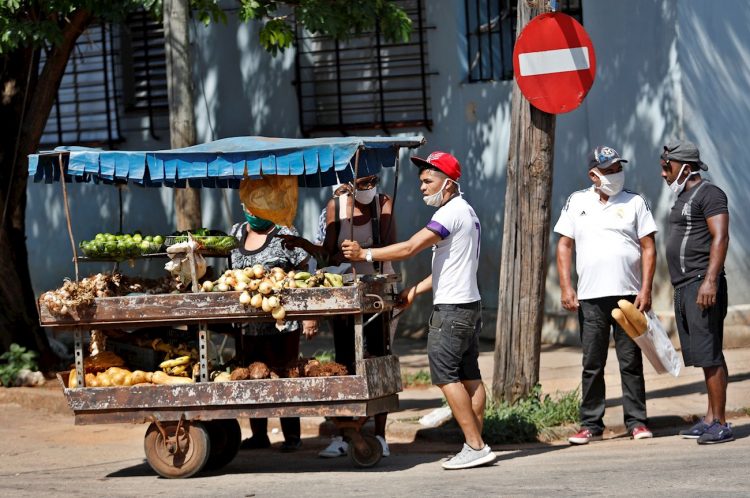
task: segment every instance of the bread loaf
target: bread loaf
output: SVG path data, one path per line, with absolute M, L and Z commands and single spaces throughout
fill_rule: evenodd
M 623 299 L 618 301 L 618 305 L 634 328 L 639 335 L 645 333 L 648 327 L 648 323 L 644 314 L 636 308 L 634 304 L 626 300 Z
M 620 326 L 631 339 L 637 338 L 640 334 L 636 331 L 634 327 L 628 320 L 626 316 L 620 308 L 616 308 L 612 310 L 611 315 Z

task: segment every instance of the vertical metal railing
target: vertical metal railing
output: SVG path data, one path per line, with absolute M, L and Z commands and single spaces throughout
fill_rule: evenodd
M 378 86 L 379 106 L 380 122 L 380 126 L 383 131 L 388 134 L 385 116 L 385 108 L 384 89 L 383 74 L 382 51 L 380 27 L 379 19 L 376 23 L 375 37 L 376 41 L 376 56 L 377 64 Z
M 430 131 L 432 131 L 428 114 L 427 81 L 425 55 L 424 36 L 423 13 L 423 9 L 422 0 L 417 0 L 418 18 L 418 36 L 419 50 L 420 68 L 421 88 L 422 102 L 423 120 L 426 128 Z
M 105 99 L 104 97 L 107 128 L 107 143 L 110 150 L 113 146 L 112 120 L 110 107 L 111 103 L 110 99 L 109 76 L 107 68 L 108 65 L 106 31 L 106 27 L 105 23 L 101 23 L 100 41 L 102 46 L 101 57 L 102 61 L 104 86 Z
M 149 133 L 154 140 L 159 140 L 159 138 L 156 134 L 153 113 L 153 101 L 152 96 L 150 62 L 149 50 L 148 21 L 147 17 L 145 14 L 141 16 L 142 22 L 142 33 L 144 56 L 144 64 L 146 84 L 146 96 L 147 110 L 149 122 Z
M 341 132 L 345 134 L 343 122 L 343 107 L 342 103 L 341 80 L 340 46 L 339 41 L 335 39 L 335 61 L 336 73 L 337 101 L 338 125 Z
M 295 56 L 295 82 L 294 82 L 298 104 L 298 110 L 299 128 L 305 137 L 309 135 L 305 132 L 305 124 L 302 91 L 302 82 L 300 58 L 300 49 L 299 34 L 300 30 L 295 20 L 295 36 L 294 40 Z

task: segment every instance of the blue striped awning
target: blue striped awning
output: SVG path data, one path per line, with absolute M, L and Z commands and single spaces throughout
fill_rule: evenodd
M 129 182 L 148 187 L 238 187 L 243 176 L 258 177 L 265 175 L 297 175 L 300 186 L 315 187 L 334 185 L 354 179 L 355 153 L 360 150 L 358 172 L 359 177 L 378 173 L 382 167 L 394 167 L 400 147 L 415 148 L 425 143 L 422 136 L 405 137 L 346 137 L 303 139 L 256 137 L 233 137 L 180 149 L 153 151 L 110 151 L 79 147 L 59 147 L 52 151 L 29 155 L 29 174 L 35 182 L 51 183 L 60 180 L 59 162 L 63 161 L 66 182 L 125 183 Z

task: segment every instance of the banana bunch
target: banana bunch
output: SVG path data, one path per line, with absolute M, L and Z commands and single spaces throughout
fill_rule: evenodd
M 163 372 L 173 376 L 190 376 L 192 372 L 192 365 L 198 361 L 198 350 L 194 347 L 190 348 L 184 343 L 175 346 L 158 338 L 151 341 L 151 347 L 156 351 L 164 352 L 164 359 L 159 366 Z
M 193 362 L 193 358 L 189 355 L 185 355 L 173 359 L 169 359 L 164 361 L 159 364 L 159 368 L 168 375 L 175 376 L 179 376 L 188 377 L 192 372 L 191 363 Z
M 304 288 L 325 287 L 343 287 L 343 276 L 339 274 L 329 273 L 319 270 L 312 274 L 308 272 L 298 272 L 293 274 L 294 282 L 294 287 Z
M 198 360 L 198 350 L 194 347 L 188 347 L 186 343 L 181 343 L 176 346 L 166 342 L 159 338 L 157 338 L 150 342 L 153 350 L 165 353 L 165 360 L 167 360 L 182 356 L 190 356 L 194 360 Z

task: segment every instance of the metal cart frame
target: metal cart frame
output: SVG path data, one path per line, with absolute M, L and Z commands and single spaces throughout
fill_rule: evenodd
M 240 432 L 237 417 L 299 417 L 311 416 L 354 417 L 354 420 L 336 420 L 345 438 L 350 442 L 350 458 L 357 467 L 369 467 L 379 462 L 383 452 L 378 439 L 359 431 L 369 415 L 398 410 L 398 392 L 402 391 L 399 362 L 394 355 L 364 359 L 363 314 L 389 312 L 394 308 L 396 296 L 391 292 L 391 285 L 400 278 L 394 275 L 357 276 L 353 285 L 343 287 L 284 290 L 281 294 L 288 320 L 353 315 L 355 324 L 355 375 L 331 377 L 266 379 L 213 383 L 208 380 L 207 344 L 210 324 L 269 320 L 268 314 L 253 311 L 238 303 L 239 292 L 150 295 L 98 298 L 89 306 L 64 317 L 54 315 L 39 302 L 40 324 L 57 331 L 72 330 L 74 334 L 75 372 L 79 388 L 68 388 L 70 371 L 57 374 L 77 424 L 150 423 L 145 436 L 145 452 L 150 465 L 160 475 L 172 478 L 188 477 L 205 468 L 218 468 L 232 460 L 239 448 Z M 196 160 L 205 186 L 227 186 L 247 174 L 304 174 L 304 185 L 332 184 L 344 172 L 356 179 L 361 171 L 371 175 L 376 161 L 394 160 L 398 178 L 398 147 L 417 147 L 424 142 L 422 137 L 393 138 L 351 137 L 336 139 L 292 140 L 249 137 L 252 150 L 241 151 L 236 138 L 174 151 L 158 151 L 150 153 L 107 151 L 79 154 L 66 150 L 30 156 L 29 171 L 36 181 L 61 181 L 77 278 L 77 260 L 64 184 L 75 176 L 82 182 L 93 178 L 106 183 L 133 181 L 132 172 L 142 175 L 134 180 L 147 186 L 178 185 L 186 173 L 197 180 L 189 162 Z M 142 385 L 127 387 L 85 387 L 83 355 L 83 333 L 87 330 L 187 324 L 198 324 L 199 376 L 195 384 L 171 385 Z M 362 151 L 371 152 L 362 170 L 360 162 Z M 333 170 L 322 166 L 324 160 L 332 162 Z M 310 160 L 319 161 L 312 170 Z M 188 159 L 177 160 L 183 152 Z

